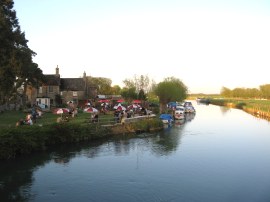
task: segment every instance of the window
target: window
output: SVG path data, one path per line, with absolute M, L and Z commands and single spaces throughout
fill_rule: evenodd
M 39 87 L 39 93 L 42 93 L 42 87 Z
M 49 86 L 49 92 L 53 92 L 53 86 Z
M 77 97 L 78 95 L 76 91 L 73 91 L 73 97 Z

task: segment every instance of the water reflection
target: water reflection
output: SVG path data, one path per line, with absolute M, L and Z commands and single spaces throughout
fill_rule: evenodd
M 220 109 L 221 113 L 224 115 L 230 111 L 232 109 L 228 107 L 225 107 L 221 106 Z
M 5 161 L 1 161 L 0 172 L 0 195 L 1 201 L 27 201 L 31 198 L 31 194 L 26 191 L 32 185 L 33 179 L 32 175 L 34 170 L 41 166 L 43 166 L 50 160 L 50 156 L 47 154 L 40 154 L 38 155 L 32 155 L 31 158 L 18 158 L 15 160 Z
M 97 158 L 101 152 L 104 157 L 105 154 L 119 156 L 127 155 L 132 151 L 149 149 L 157 156 L 168 155 L 177 150 L 177 148 L 181 142 L 181 132 L 184 127 L 184 122 L 180 121 L 176 125 L 171 127 L 167 130 L 154 134 L 148 134 L 146 133 L 135 136 L 134 135 L 117 137 L 116 138 L 99 141 L 92 143 L 77 144 L 57 146 L 57 147 L 51 149 L 50 151 L 23 157 L 18 157 L 16 160 L 2 161 L 0 168 L 0 195 L 2 201 L 27 201 L 32 200 L 34 196 L 27 192 L 27 191 L 33 182 L 33 172 L 38 169 L 51 162 L 65 166 L 69 166 L 70 160 L 79 156 L 84 156 L 88 158 Z M 186 120 L 191 121 L 190 116 Z
M 195 117 L 196 114 L 194 113 L 188 113 L 184 115 L 186 116 L 185 117 L 184 122 L 188 122 L 192 121 Z
M 19 158 L 13 160 L 0 162 L 0 201 L 111 201 L 198 201 L 227 201 L 269 201 L 270 196 L 266 189 L 270 186 L 270 176 L 269 172 L 270 166 L 270 144 L 269 125 L 263 121 L 259 121 L 239 110 L 232 110 L 224 116 L 219 107 L 213 106 L 197 105 L 195 114 L 187 114 L 186 119 L 177 121 L 172 127 L 168 127 L 164 131 L 152 134 L 145 133 L 137 135 L 120 136 L 92 143 L 83 143 L 58 146 L 49 151 Z
M 89 144 L 82 144 L 68 145 L 58 146 L 55 148 L 52 147 L 50 151 L 34 154 L 28 156 L 18 157 L 16 159 L 0 161 L 0 197 L 1 201 L 28 201 L 32 199 L 33 195 L 27 191 L 31 186 L 33 182 L 33 172 L 38 169 L 44 166 L 48 163 L 52 161 L 56 163 L 63 164 L 68 164 L 68 162 L 78 154 L 80 154 L 85 148 L 92 147 L 93 143 Z M 94 143 L 95 147 L 103 143 L 98 141 Z

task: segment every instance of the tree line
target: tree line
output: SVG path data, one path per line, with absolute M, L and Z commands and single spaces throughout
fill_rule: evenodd
M 259 88 L 236 88 L 232 89 L 232 90 L 226 87 L 222 87 L 220 94 L 220 95 L 224 97 L 241 98 L 253 98 L 266 99 L 270 99 L 270 84 L 263 84 L 265 85 L 260 85 Z
M 177 101 L 181 102 L 187 98 L 188 92 L 188 88 L 180 79 L 173 77 L 169 77 L 165 78 L 162 82 L 158 83 L 151 79 L 146 75 L 139 75 L 141 76 L 134 75 L 134 78 L 128 78 L 123 81 L 124 87 L 122 88 L 117 85 L 111 87 L 111 80 L 102 78 L 94 78 L 90 80 L 96 85 L 97 83 L 99 87 L 99 93 L 102 94 L 113 94 L 113 95 L 117 94 L 122 96 L 127 102 L 137 99 L 161 104 L 161 110 L 164 111 L 166 104 L 172 101 Z

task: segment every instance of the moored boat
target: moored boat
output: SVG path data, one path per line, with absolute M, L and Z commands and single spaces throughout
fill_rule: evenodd
M 161 114 L 159 118 L 161 119 L 164 124 L 171 124 L 173 122 L 173 118 L 171 114 Z
M 180 120 L 185 118 L 185 108 L 184 107 L 179 105 L 180 106 L 176 106 L 176 108 L 174 112 L 174 119 L 176 120 Z
M 190 101 L 186 101 L 185 103 L 184 101 L 183 107 L 185 108 L 185 112 L 188 113 L 195 113 L 196 112 L 194 107 Z

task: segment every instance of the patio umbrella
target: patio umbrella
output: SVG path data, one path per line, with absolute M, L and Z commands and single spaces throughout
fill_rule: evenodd
M 88 102 L 84 105 L 89 106 L 91 106 L 91 104 L 92 103 Z
M 99 100 L 98 102 L 103 103 L 109 103 L 111 101 L 107 99 L 101 99 L 103 100 Z
M 142 102 L 139 100 L 133 100 L 133 103 L 136 104 L 140 104 Z
M 53 111 L 54 114 L 58 114 L 69 113 L 69 109 L 65 108 L 58 108 Z
M 122 99 L 117 100 L 118 103 L 121 103 L 125 101 Z
M 93 107 L 87 107 L 89 108 L 85 108 L 83 111 L 87 113 L 95 113 L 99 111 L 95 108 Z
M 117 104 L 112 108 L 115 109 L 116 109 L 120 106 L 122 106 L 120 102 L 119 104 Z
M 116 110 L 123 111 L 127 109 L 124 107 L 125 106 L 120 105 L 121 106 L 117 106 Z
M 137 104 L 133 104 L 132 107 L 135 108 L 141 108 L 141 106 Z
M 58 108 L 54 110 L 53 113 L 56 114 L 61 114 L 61 117 L 63 113 L 69 113 L 70 110 L 66 108 Z

